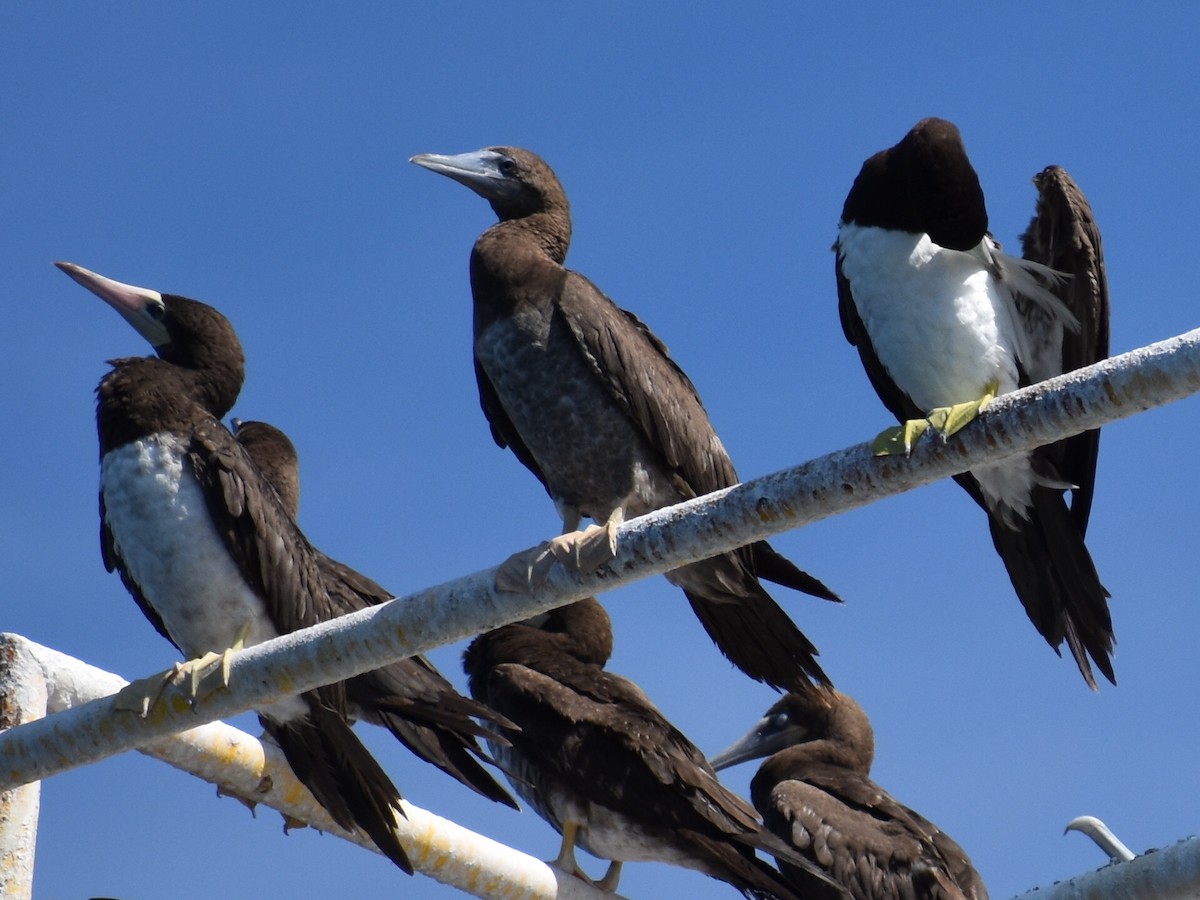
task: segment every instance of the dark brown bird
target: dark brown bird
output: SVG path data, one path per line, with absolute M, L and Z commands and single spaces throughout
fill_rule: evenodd
M 424 656 L 415 656 L 346 680 L 345 687 L 351 715 L 386 728 L 415 754 L 489 799 L 517 808 L 517 803 L 479 764 L 472 755 L 487 759 L 475 738 L 482 736 L 504 741 L 495 729 L 477 724 L 473 716 L 500 725 L 512 725 L 484 705 L 461 695 Z M 299 506 L 299 466 L 297 450 L 284 432 L 266 422 L 233 420 L 235 437 L 276 490 L 290 514 L 296 518 Z M 350 613 L 391 600 L 394 596 L 368 577 L 313 548 L 332 603 L 338 614 Z
M 874 755 L 874 733 L 862 708 L 848 696 L 831 690 L 823 696 L 790 694 L 780 699 L 748 734 L 711 760 L 717 770 L 748 760 L 768 757 L 751 782 L 751 795 L 766 827 L 830 876 L 857 900 L 987 900 L 987 890 L 962 849 L 932 823 L 897 801 L 869 778 Z M 797 874 L 789 861 L 779 858 L 780 867 L 797 888 L 809 881 L 808 871 Z M 816 898 L 827 896 L 817 891 L 805 896 Z
M 257 466 L 220 421 L 235 402 L 244 379 L 244 353 L 231 325 L 216 309 L 197 301 L 117 282 L 70 263 L 56 263 L 68 276 L 109 303 L 156 349 L 157 356 L 116 359 L 98 386 L 97 417 L 101 456 L 101 542 L 105 567 L 116 571 L 150 622 L 186 656 L 194 673 L 209 668 L 208 658 L 242 645 L 251 646 L 338 616 L 316 553 Z M 345 684 L 337 683 L 273 702 L 257 710 L 265 729 L 281 748 L 292 770 L 341 827 L 363 830 L 389 859 L 408 873 L 413 871 L 395 830 L 396 814 L 402 814 L 399 791 L 354 733 L 348 720 Z
M 749 804 L 722 786 L 702 753 L 662 715 L 635 683 L 603 669 L 613 649 L 610 619 L 598 601 L 589 598 L 525 622 L 506 626 L 476 638 L 463 656 L 471 693 L 520 726 L 521 732 L 508 733 L 509 745 L 492 748 L 518 794 L 564 836 L 557 866 L 584 877 L 572 856 L 575 843 L 613 863 L 600 886 L 615 891 L 622 861 L 659 861 L 692 868 L 732 884 L 748 896 L 792 898 L 815 896 L 809 889 L 821 888 L 821 896 L 845 896 L 815 867 L 763 829 Z M 795 871 L 790 887 L 778 873 L 754 854 L 758 848 L 792 861 Z
M 571 557 L 581 566 L 610 558 L 616 526 L 627 519 L 738 483 L 737 475 L 692 383 L 670 357 L 664 344 L 633 314 L 618 307 L 588 279 L 563 267 L 572 231 L 567 196 L 549 165 L 529 151 L 502 146 L 457 156 L 419 155 L 411 161 L 460 182 L 488 200 L 500 220 L 478 239 L 471 254 L 470 272 L 474 306 L 474 358 L 481 403 L 497 444 L 509 448 L 543 483 L 562 516 L 564 533 L 573 533 L 585 516 L 605 525 L 601 533 L 582 538 L 574 534 L 554 542 L 548 560 Z M 799 690 L 829 681 L 815 659 L 816 650 L 758 582 L 759 577 L 827 599 L 837 599 L 833 592 L 775 552 L 765 541 L 675 570 L 666 577 L 682 588 L 702 624 L 725 655 L 748 676 L 780 688 Z
M 1104 359 L 1109 349 L 1109 301 L 1099 232 L 1086 198 L 1064 170 L 1053 165 L 1033 179 L 1039 193 L 1036 213 L 1023 238 L 1025 259 L 1007 256 L 989 233 L 984 195 L 955 125 L 942 119 L 926 119 L 915 125 L 900 143 L 867 159 L 846 200 L 836 246 L 840 313 L 846 337 L 857 347 L 872 385 L 890 411 L 905 424 L 905 446 L 927 415 L 949 434 L 970 420 L 988 399 Z M 955 479 L 987 513 L 993 542 L 1029 618 L 1057 653 L 1065 640 L 1086 682 L 1094 689 L 1093 663 L 1112 682 L 1114 635 L 1105 590 L 1084 541 L 1094 488 L 1099 432 L 1094 431 L 959 475 Z

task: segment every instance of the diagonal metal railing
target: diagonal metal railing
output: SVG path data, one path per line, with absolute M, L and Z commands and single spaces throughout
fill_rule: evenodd
M 513 900 L 622 900 L 539 860 L 462 827 L 402 800 L 405 818 L 396 823 L 407 853 L 417 870 L 440 882 L 480 896 Z M 293 774 L 278 747 L 221 722 L 212 722 L 153 742 L 139 749 L 145 754 L 218 786 L 219 792 L 239 798 L 250 805 L 264 805 L 280 811 L 288 820 L 307 824 L 378 853 L 374 843 L 364 835 L 339 827 Z M 123 678 L 16 635 L 0 634 L 0 698 L 6 695 L 6 685 L 22 686 L 21 695 L 31 707 L 51 714 L 115 694 L 128 683 Z M 31 883 L 37 819 L 36 796 L 22 795 L 40 784 L 33 781 L 0 797 L 0 897 L 22 896 L 20 890 Z
M 916 443 L 910 456 L 874 457 L 867 443 L 625 523 L 618 533 L 617 558 L 602 570 L 577 579 L 556 568 L 543 587 L 531 596 L 496 592 L 494 568 L 241 651 L 233 656 L 230 686 L 192 705 L 182 685 L 165 691 L 162 701 L 145 717 L 114 708 L 111 697 L 100 698 L 0 732 L 0 792 L 131 749 L 141 748 L 176 733 L 448 643 L 755 541 L 828 517 L 1200 392 L 1200 330 L 1193 331 L 996 399 L 977 422 L 947 440 L 931 434 Z

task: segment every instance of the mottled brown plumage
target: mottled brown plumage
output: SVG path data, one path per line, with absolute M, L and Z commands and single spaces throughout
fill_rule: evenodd
M 512 725 L 483 704 L 460 695 L 425 656 L 414 656 L 346 680 L 345 691 L 351 715 L 386 728 L 415 754 L 487 798 L 518 808 L 515 801 L 472 756 L 488 760 L 475 739 L 482 736 L 504 742 L 494 725 Z M 280 430 L 264 422 L 233 420 L 236 439 L 275 488 L 286 510 L 295 517 L 299 507 L 299 461 L 293 442 Z M 394 596 L 368 577 L 314 548 L 317 563 L 334 609 L 339 616 L 386 602 Z M 474 716 L 488 721 L 492 726 L 478 725 Z
M 869 777 L 874 754 L 873 730 L 862 708 L 851 698 L 832 690 L 824 696 L 790 694 L 780 699 L 745 737 L 712 760 L 718 769 L 746 760 L 768 756 L 751 782 L 751 796 L 767 827 L 842 885 L 855 900 L 987 900 L 987 891 L 963 850 L 928 820 L 895 800 Z M 788 861 L 779 860 L 782 871 L 792 878 L 797 873 Z M 806 896 L 822 898 L 820 891 Z
M 635 315 L 618 307 L 584 276 L 563 267 L 572 233 L 568 198 L 550 167 L 531 152 L 505 146 L 454 157 L 422 155 L 412 161 L 463 183 L 488 199 L 500 220 L 476 241 L 469 266 L 474 304 L 474 355 L 481 402 L 497 444 L 508 447 L 539 478 L 557 505 L 568 533 L 586 516 L 608 525 L 738 483 L 737 475 L 690 380 L 670 357 L 665 346 Z M 683 588 L 698 618 L 722 651 L 746 674 L 775 686 L 798 690 L 828 682 L 812 645 L 757 581 L 759 576 L 829 600 L 836 596 L 762 542 L 675 570 L 666 577 Z
M 592 598 L 523 623 L 510 625 L 476 638 L 463 656 L 472 694 L 518 724 L 522 731 L 509 734 L 511 746 L 493 748 L 518 793 L 561 833 L 577 827 L 575 840 L 595 855 L 613 860 L 656 860 L 693 868 L 730 883 L 749 896 L 806 897 L 815 886 L 840 894 L 809 864 L 762 828 L 749 804 L 721 786 L 702 753 L 659 712 L 635 683 L 602 669 L 612 650 L 611 624 L 605 610 Z M 791 859 L 798 870 L 790 888 L 776 872 L 754 855 L 755 848 Z

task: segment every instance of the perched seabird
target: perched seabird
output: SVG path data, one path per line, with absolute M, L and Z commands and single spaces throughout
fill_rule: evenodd
M 557 866 L 585 878 L 574 860 L 573 847 L 577 844 L 613 864 L 599 886 L 614 891 L 623 861 L 660 861 L 691 868 L 732 884 L 748 896 L 785 898 L 845 896 L 815 867 L 761 827 L 750 804 L 721 785 L 702 753 L 657 710 L 637 684 L 603 669 L 612 651 L 611 623 L 601 604 L 590 598 L 521 623 L 509 625 L 475 638 L 463 656 L 471 693 L 522 728 L 508 734 L 510 744 L 491 748 L 519 795 L 564 836 Z M 792 861 L 795 871 L 790 887 L 774 869 L 754 855 L 757 848 Z
M 411 161 L 460 182 L 487 199 L 500 219 L 475 242 L 469 263 L 474 309 L 474 362 L 481 402 L 497 444 L 508 447 L 541 480 L 562 516 L 564 537 L 551 544 L 553 556 L 586 568 L 611 559 L 616 527 L 624 520 L 738 483 L 736 472 L 690 380 L 672 360 L 664 344 L 633 314 L 618 307 L 586 278 L 563 267 L 572 231 L 567 196 L 549 165 L 528 150 L 495 147 L 456 156 L 421 154 Z M 827 599 L 838 599 L 829 589 L 778 554 L 764 541 L 678 569 L 666 576 L 683 590 L 706 631 L 727 657 L 748 676 L 793 691 L 829 681 L 815 659 L 816 650 L 759 583 L 759 577 Z M 573 534 L 584 516 L 604 525 L 600 533 Z
M 518 809 L 516 802 L 472 756 L 486 757 L 475 739 L 480 736 L 502 740 L 495 728 L 478 725 L 473 716 L 500 725 L 512 725 L 482 704 L 460 695 L 447 680 L 424 656 L 415 656 L 346 680 L 345 685 L 350 715 L 386 728 L 415 754 L 484 796 Z M 233 420 L 234 436 L 279 495 L 287 512 L 295 519 L 299 506 L 299 462 L 295 446 L 283 431 L 265 422 Z M 394 596 L 368 577 L 313 548 L 330 600 L 337 614 L 350 613 L 391 600 Z
M 988 399 L 1107 357 L 1109 305 L 1099 232 L 1085 197 L 1063 169 L 1051 166 L 1033 179 L 1039 192 L 1037 212 L 1023 238 L 1025 259 L 1006 255 L 990 234 L 983 193 L 956 126 L 943 119 L 924 119 L 896 145 L 867 159 L 846 200 L 836 246 L 840 312 L 845 335 L 858 349 L 868 375 L 879 396 L 904 426 L 905 445 L 928 419 L 949 434 L 970 420 Z M 1095 476 L 1098 430 L 956 476 L 957 480 L 987 513 L 994 545 L 1032 622 L 1057 653 L 1065 639 L 1087 683 L 1095 689 L 1092 662 L 1115 684 L 1111 658 L 1114 640 L 1105 591 L 1084 541 Z M 1072 491 L 1070 509 L 1063 495 Z
M 220 421 L 236 400 L 244 379 L 244 351 L 226 317 L 199 301 L 116 282 L 73 264 L 59 262 L 60 270 L 110 304 L 154 347 L 158 356 L 115 359 L 97 389 L 97 417 L 101 457 L 101 543 L 106 569 L 116 571 L 150 622 L 190 660 L 258 643 L 338 616 L 315 552 L 256 465 Z M 408 873 L 413 871 L 394 828 L 401 794 L 355 735 L 347 718 L 346 685 L 338 683 L 277 701 L 257 710 L 264 727 L 281 748 L 292 770 L 341 827 L 363 830 L 389 859 Z
M 874 755 L 874 734 L 865 713 L 853 699 L 834 690 L 821 695 L 789 694 L 778 700 L 748 734 L 711 760 L 717 770 L 748 760 L 768 757 L 751 781 L 751 796 L 767 827 L 844 887 L 855 900 L 895 900 L 909 897 L 924 900 L 987 900 L 987 890 L 963 849 L 930 822 L 893 798 L 869 777 Z M 798 889 L 803 884 L 788 861 L 779 859 L 780 867 Z

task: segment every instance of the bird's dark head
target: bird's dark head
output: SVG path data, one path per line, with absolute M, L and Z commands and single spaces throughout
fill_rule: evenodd
M 211 412 L 221 416 L 232 407 L 244 379 L 244 352 L 229 320 L 214 308 L 202 302 L 116 281 L 71 263 L 55 262 L 56 266 L 75 281 L 108 303 L 153 346 L 158 356 L 168 363 L 205 373 L 211 382 L 220 384 L 219 396 L 214 395 Z
M 288 511 L 295 517 L 298 511 L 300 492 L 298 466 L 298 454 L 293 443 L 283 431 L 270 424 L 259 421 L 245 421 L 235 418 L 231 422 L 234 436 L 257 466 L 265 478 L 276 490 Z
M 712 766 L 718 770 L 746 761 L 768 757 L 793 746 L 825 741 L 852 746 L 859 755 L 865 752 L 867 769 L 873 755 L 873 737 L 869 721 L 858 703 L 846 695 L 836 691 L 815 690 L 788 694 L 778 700 L 749 732 L 729 747 L 711 758 Z
M 553 170 L 536 154 L 520 148 L 497 146 L 459 155 L 420 154 L 411 158 L 411 162 L 451 178 L 465 185 L 489 201 L 501 221 L 527 217 L 542 212 L 569 209 L 566 194 Z
M 982 239 L 989 228 L 985 200 L 977 175 L 970 162 L 959 130 L 954 123 L 938 118 L 926 118 L 915 124 L 899 143 L 874 155 L 865 162 L 844 207 L 843 221 L 927 234 L 939 246 L 962 251 L 973 249 Z

